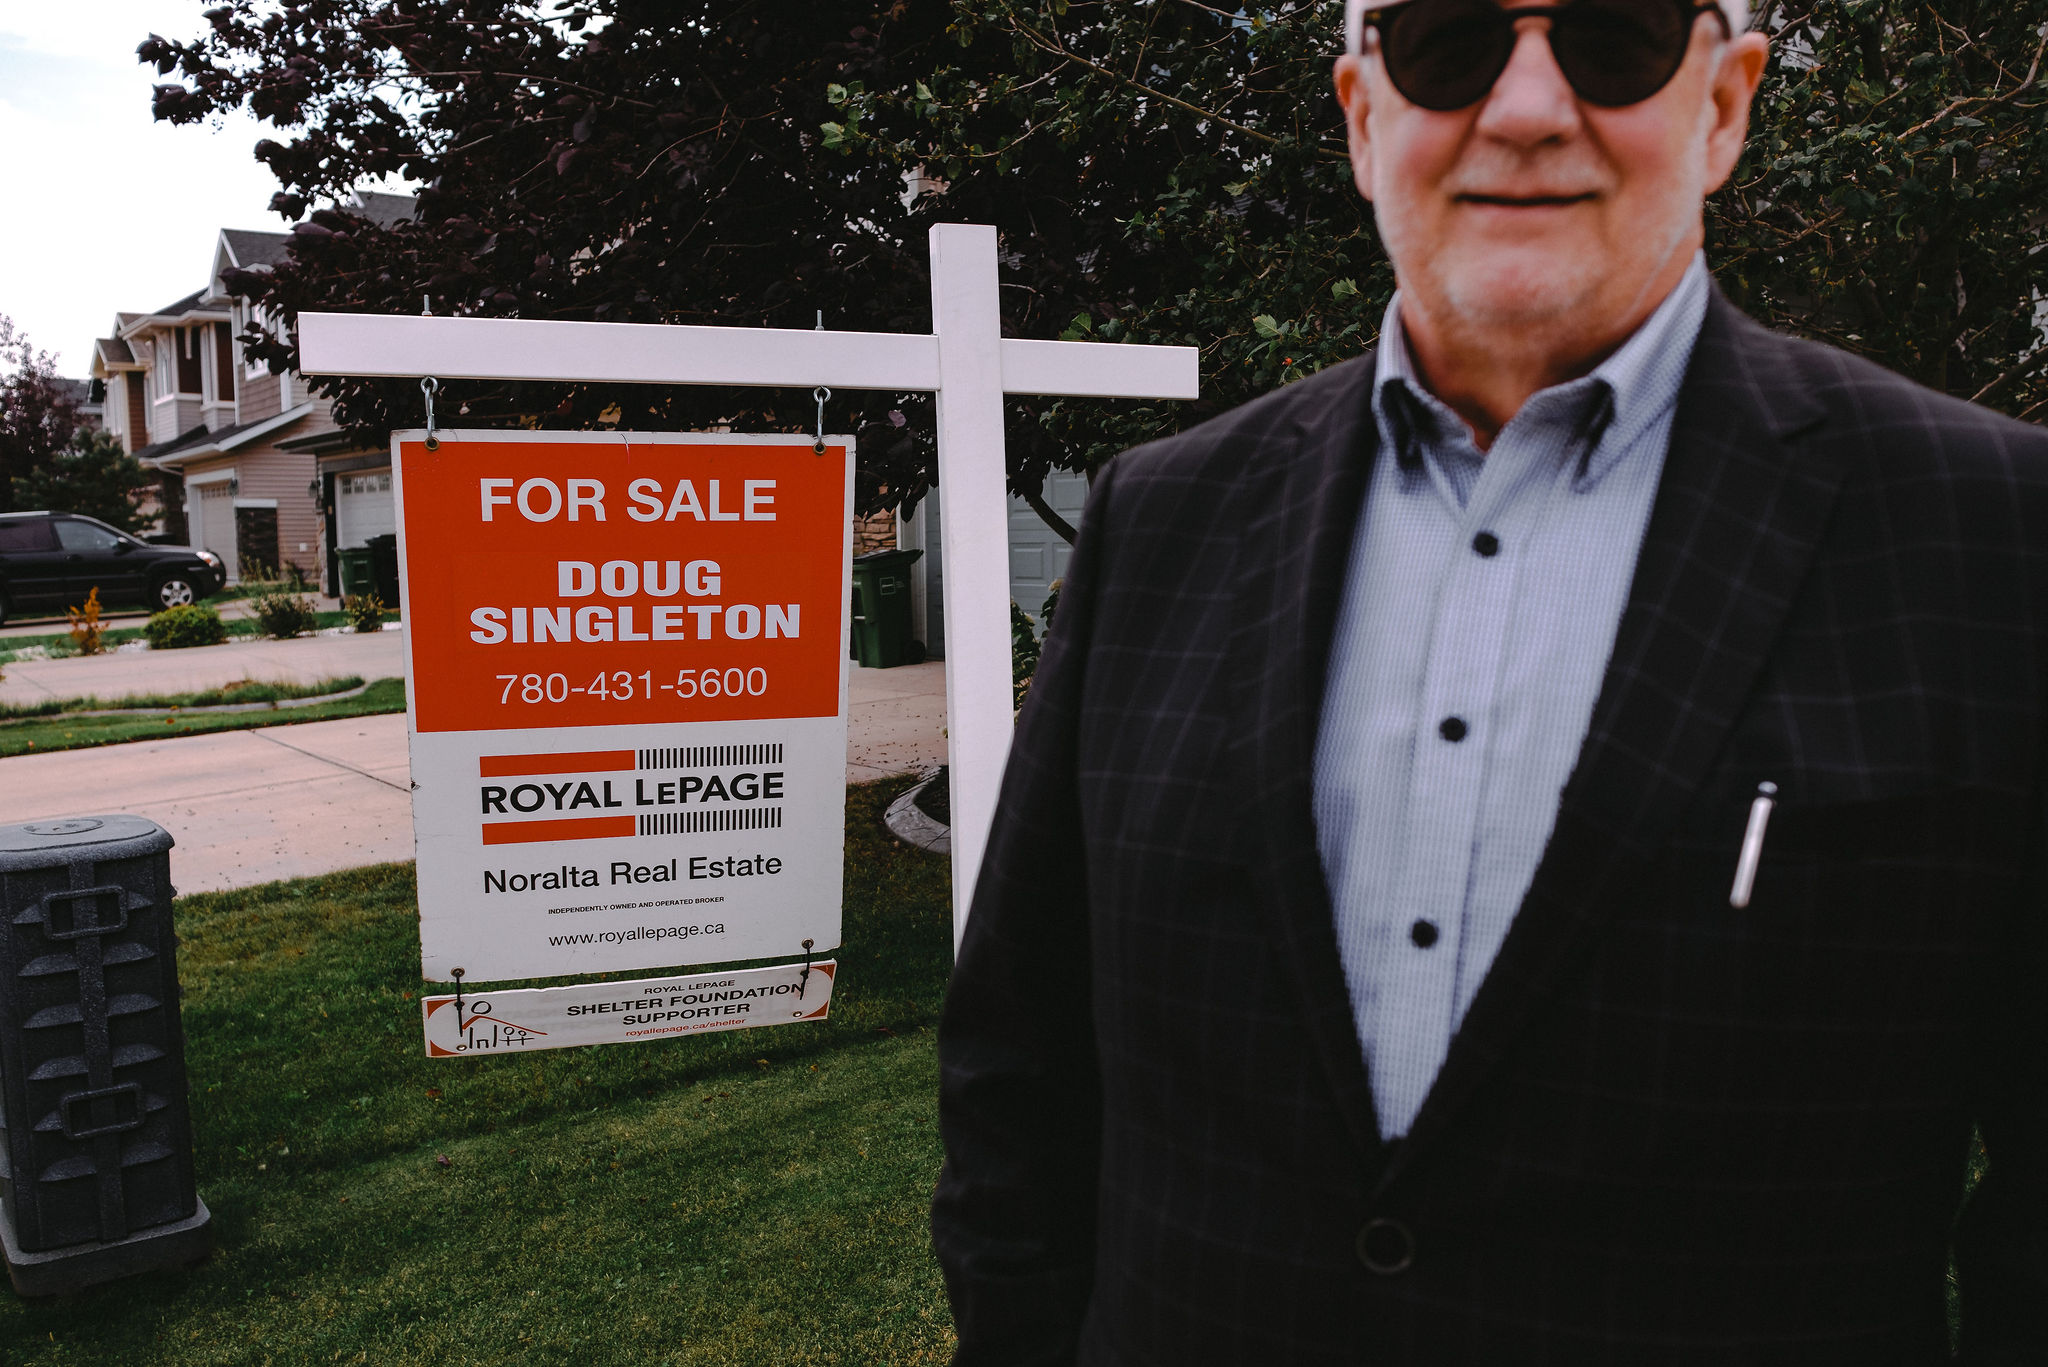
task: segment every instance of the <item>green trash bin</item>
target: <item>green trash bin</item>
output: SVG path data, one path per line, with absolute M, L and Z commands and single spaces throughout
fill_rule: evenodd
M 864 668 L 889 668 L 913 663 L 913 624 L 908 567 L 923 554 L 921 550 L 882 550 L 853 558 L 853 632 L 855 656 Z
M 344 596 L 360 596 L 376 593 L 375 560 L 372 550 L 368 546 L 339 548 L 336 553 L 339 561 L 341 591 Z

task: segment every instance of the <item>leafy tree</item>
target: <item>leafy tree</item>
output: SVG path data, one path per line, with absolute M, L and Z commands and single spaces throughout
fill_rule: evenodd
M 158 116 L 188 121 L 236 104 L 301 131 L 258 149 L 285 184 L 276 204 L 291 217 L 366 177 L 401 172 L 431 182 L 419 223 L 384 229 L 326 210 L 295 230 L 295 259 L 270 279 L 237 282 L 290 316 L 303 307 L 411 311 L 430 292 L 439 311 L 803 326 L 818 307 L 861 328 L 924 330 L 923 228 L 937 220 L 994 222 L 1003 231 L 1005 332 L 1200 346 L 1205 399 L 1192 405 L 1016 398 L 1009 425 L 1012 488 L 1032 496 L 1049 467 L 1091 471 L 1114 453 L 1354 354 L 1373 342 L 1393 276 L 1350 176 L 1328 70 L 1340 43 L 1337 0 L 1218 6 L 1202 0 L 909 0 L 775 5 L 602 0 L 552 14 L 504 0 L 239 0 L 210 12 L 211 33 L 189 44 L 152 39 L 142 54 L 182 82 L 158 88 Z M 1710 250 L 1724 288 L 1767 323 L 1856 349 L 1935 387 L 2034 418 L 2048 410 L 2048 354 L 2041 345 L 2048 266 L 2048 154 L 2039 7 L 1957 0 L 1778 0 L 1756 6 L 1777 47 L 1744 163 L 1709 209 Z M 549 424 L 695 425 L 714 420 L 802 426 L 807 396 L 527 385 L 456 387 L 470 418 L 538 414 Z M 929 414 L 920 400 L 860 398 L 864 509 L 921 491 L 929 472 Z M 333 384 L 345 421 L 372 427 L 417 421 L 417 391 L 394 381 Z M 904 207 L 896 196 L 904 174 L 921 173 L 942 187 Z
M 1764 16 L 1780 57 L 1760 94 L 1749 154 L 1710 215 L 1717 275 L 1738 301 L 1769 324 L 1859 352 L 1934 388 L 2035 420 L 2048 411 L 2043 328 L 2048 322 L 2048 180 L 2048 91 L 2041 83 L 2048 28 L 2041 6 L 1973 0 L 1808 0 L 1771 5 Z
M 12 481 L 43 469 L 71 444 L 82 423 L 77 402 L 65 382 L 57 376 L 53 356 L 36 350 L 6 316 L 0 314 L 0 512 L 24 506 L 15 501 Z
M 130 534 L 140 534 L 154 522 L 154 516 L 144 510 L 157 488 L 157 477 L 123 449 L 120 440 L 102 430 L 81 430 L 70 444 L 42 465 L 11 479 L 12 507 L 24 509 L 43 509 L 87 515 Z
M 1194 344 L 1203 348 L 1203 403 L 1122 408 L 1055 400 L 1020 406 L 1027 461 L 1091 470 L 1118 450 L 1356 353 L 1373 339 L 1394 282 L 1365 206 L 1352 186 L 1329 69 L 1341 45 L 1341 5 L 1332 1 L 1236 6 L 1190 0 L 952 0 L 954 47 L 892 83 L 836 90 L 827 138 L 850 156 L 926 168 L 948 183 L 936 212 L 1000 225 L 1008 252 L 1005 301 L 1018 332 Z M 1768 324 L 1855 349 L 1934 387 L 2033 418 L 2048 408 L 2043 296 L 2047 292 L 2048 100 L 2038 77 L 2047 35 L 2038 6 L 1905 0 L 1798 0 L 1755 7 L 1778 52 L 1757 103 L 1752 143 L 1731 187 L 1709 204 L 1710 257 L 1725 288 Z
M 282 185 L 272 205 L 295 225 L 290 259 L 270 274 L 235 274 L 228 285 L 291 321 L 304 309 L 412 313 L 429 297 L 437 314 L 811 328 L 817 319 L 862 330 L 929 330 L 923 240 L 908 244 L 901 173 L 882 161 L 852 161 L 822 146 L 829 85 L 889 82 L 892 51 L 943 29 L 943 5 L 887 0 L 229 0 L 206 13 L 207 32 L 184 42 L 152 35 L 139 54 L 172 80 L 156 88 L 156 117 L 185 124 L 238 106 L 284 130 L 254 149 Z M 804 431 L 816 418 L 810 392 L 460 382 L 448 384 L 440 410 L 469 424 L 536 421 L 549 427 L 699 427 L 720 423 Z M 827 420 L 859 437 L 863 511 L 921 493 L 930 459 L 928 397 L 840 393 Z M 422 408 L 414 382 L 320 379 L 342 423 L 365 432 L 418 424 Z M 397 174 L 422 184 L 417 220 L 384 227 L 334 207 L 358 184 Z M 249 336 L 275 370 L 293 364 L 292 343 Z
M 850 156 L 924 168 L 945 183 L 944 194 L 919 201 L 920 214 L 998 224 L 1006 251 L 1005 329 L 1022 335 L 1199 346 L 1204 399 L 1192 404 L 1039 399 L 1013 401 L 1010 431 L 1014 488 L 1033 488 L 1050 467 L 1091 471 L 1126 446 L 1163 434 L 1359 352 L 1372 338 L 1393 279 L 1363 203 L 1351 186 L 1338 111 L 1328 86 L 1342 4 L 1219 6 L 1189 0 L 953 1 L 952 45 L 926 48 L 927 68 L 888 87 L 851 85 L 832 94 L 839 113 L 826 135 Z M 1057 530 L 1071 532 L 1044 508 L 1039 511 Z

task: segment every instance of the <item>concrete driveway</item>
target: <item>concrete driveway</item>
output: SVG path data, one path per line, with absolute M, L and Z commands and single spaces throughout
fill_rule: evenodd
M 273 682 L 309 683 L 352 674 L 367 680 L 404 676 L 404 640 L 402 628 L 374 633 L 303 637 L 290 640 L 246 639 L 215 646 L 166 651 L 114 651 L 98 656 L 15 662 L 4 666 L 4 680 L 0 680 L 0 702 L 17 704 L 88 696 L 110 699 L 141 694 L 167 694 L 206 690 L 245 679 Z
M 158 821 L 176 837 L 172 876 L 181 892 L 217 890 L 413 857 L 408 756 L 404 715 L 381 715 L 0 759 L 0 823 L 127 811 Z M 854 668 L 849 689 L 848 783 L 929 769 L 945 762 L 943 664 L 931 663 L 885 671 Z M 339 641 L 398 644 L 397 632 L 374 636 L 266 643 L 275 648 Z M 396 654 L 387 668 L 353 664 L 326 672 L 385 677 L 403 674 Z M 184 655 L 216 655 L 233 647 L 132 656 L 161 663 Z M 133 691 L 174 691 L 191 685 L 150 681 Z M 51 664 L 98 664 L 89 659 Z

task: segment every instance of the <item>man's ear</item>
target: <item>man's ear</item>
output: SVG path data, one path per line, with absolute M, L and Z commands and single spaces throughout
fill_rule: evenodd
M 1750 110 L 1769 56 L 1769 40 L 1761 33 L 1747 32 L 1730 40 L 1715 73 L 1710 93 L 1713 104 L 1713 118 L 1707 141 L 1706 162 L 1708 194 L 1718 191 L 1733 173 L 1746 141 Z
M 1370 106 L 1364 58 L 1353 54 L 1337 58 L 1333 75 L 1337 97 L 1345 112 L 1350 159 L 1357 189 L 1369 202 L 1372 198 L 1372 170 L 1371 147 L 1368 119 Z

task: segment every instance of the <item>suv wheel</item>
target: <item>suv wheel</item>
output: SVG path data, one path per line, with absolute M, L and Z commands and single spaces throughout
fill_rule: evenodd
M 191 582 L 183 576 L 174 574 L 159 581 L 154 596 L 159 610 L 188 605 L 197 601 L 198 596 Z

